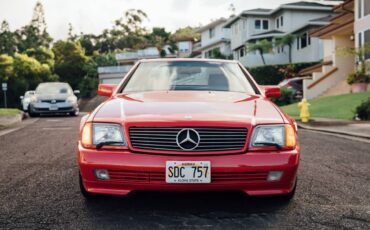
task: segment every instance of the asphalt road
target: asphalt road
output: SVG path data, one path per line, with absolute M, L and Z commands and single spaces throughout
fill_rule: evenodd
M 257 229 L 261 228 L 286 229 L 300 228 L 305 229 L 319 228 L 352 229 L 370 229 L 370 144 L 328 135 L 304 131 L 300 132 L 302 154 L 297 192 L 295 197 L 288 205 L 271 198 L 250 198 L 238 193 L 134 193 L 126 197 L 103 197 L 93 202 L 86 202 L 79 192 L 77 175 L 76 148 L 78 133 L 79 118 L 69 117 L 43 117 L 35 122 L 23 128 L 0 137 L 0 228 L 43 229 L 57 228 L 70 229 L 153 229 L 162 228 L 243 229 L 250 228 Z

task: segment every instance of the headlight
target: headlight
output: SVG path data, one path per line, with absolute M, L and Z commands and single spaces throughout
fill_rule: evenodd
M 68 103 L 76 103 L 77 102 L 77 98 L 75 97 L 69 97 L 67 100 Z
M 295 147 L 296 143 L 296 136 L 293 127 L 288 124 L 283 125 L 263 125 L 257 126 L 254 130 L 251 140 L 250 145 L 251 148 L 258 147 L 275 146 L 279 148 L 287 148 L 291 149 Z
M 108 123 L 86 123 L 82 131 L 81 136 L 81 142 L 84 147 L 90 148 L 94 146 L 98 148 L 108 145 L 111 146 L 126 146 L 126 141 L 122 129 L 121 125 Z

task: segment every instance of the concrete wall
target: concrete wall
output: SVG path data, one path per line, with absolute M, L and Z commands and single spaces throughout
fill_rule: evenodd
M 312 38 L 311 36 L 311 44 L 306 47 L 302 49 L 297 50 L 297 39 L 294 43 L 292 47 L 292 61 L 293 63 L 306 62 L 314 62 L 322 60 L 324 56 L 324 52 L 323 43 L 321 39 L 317 38 Z M 288 47 L 285 47 L 285 50 L 288 50 Z
M 322 72 L 314 73 L 312 80 L 304 80 L 303 85 L 303 94 L 305 98 L 310 99 L 315 98 L 323 94 L 330 89 L 346 80 L 348 74 L 354 70 L 355 60 L 353 56 L 348 55 L 338 52 L 334 52 L 333 56 L 333 65 L 323 66 Z M 333 36 L 332 41 L 334 51 L 339 48 L 346 47 L 354 47 L 354 43 L 349 36 Z M 309 89 L 308 90 L 308 86 L 317 81 L 332 70 L 335 68 L 339 69 L 338 70 L 320 82 L 320 83 Z M 327 48 L 329 53 L 330 48 Z M 329 45 L 331 43 L 326 43 Z

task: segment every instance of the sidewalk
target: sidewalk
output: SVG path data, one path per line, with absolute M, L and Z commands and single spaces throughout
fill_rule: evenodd
M 356 137 L 370 139 L 370 121 L 361 121 L 341 120 L 333 119 L 317 118 L 313 118 L 309 123 L 303 123 L 297 120 L 298 126 L 303 129 L 313 130 L 318 131 L 338 134 Z

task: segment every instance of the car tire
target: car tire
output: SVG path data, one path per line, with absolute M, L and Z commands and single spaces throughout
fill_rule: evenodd
M 31 108 L 29 106 L 28 111 L 28 113 L 30 117 L 36 117 L 40 116 L 40 114 L 32 112 Z
M 98 195 L 88 192 L 85 188 L 83 183 L 81 174 L 79 172 L 79 185 L 81 194 L 85 197 L 83 198 L 90 200 L 96 198 Z
M 77 107 L 77 109 L 69 114 L 72 116 L 78 116 L 79 114 L 79 109 Z

